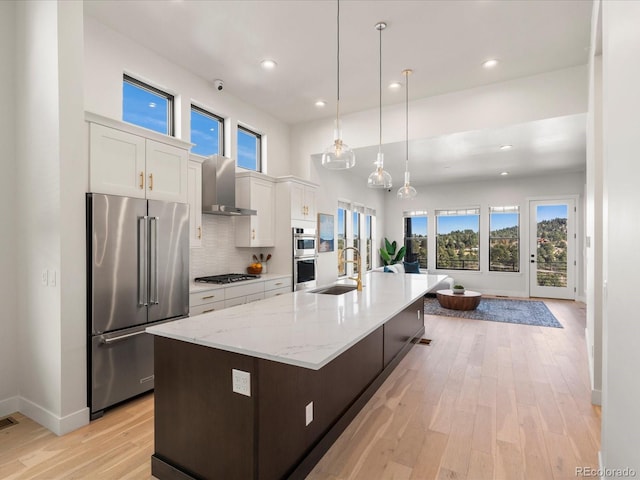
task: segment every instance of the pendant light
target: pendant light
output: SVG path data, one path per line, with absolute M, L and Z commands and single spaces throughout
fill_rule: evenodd
M 417 193 L 414 187 L 410 186 L 409 159 L 409 150 L 408 115 L 409 93 L 408 95 L 409 83 L 409 76 L 414 72 L 410 69 L 405 69 L 402 73 L 406 78 L 405 84 L 406 104 L 406 155 L 405 166 L 404 185 L 398 190 L 397 195 L 398 199 L 410 199 L 415 197 Z
M 392 187 L 392 179 L 389 173 L 384 170 L 384 155 L 381 148 L 382 144 L 382 31 L 388 26 L 383 21 L 375 25 L 375 27 L 379 32 L 379 87 L 379 148 L 375 164 L 376 168 L 368 177 L 367 186 L 373 188 L 381 188 L 388 189 Z
M 326 148 L 322 156 L 322 165 L 328 169 L 348 169 L 355 166 L 355 154 L 348 145 L 343 142 L 341 132 L 339 120 L 340 81 L 340 7 L 339 0 L 337 0 L 337 90 L 336 117 L 334 133 L 334 142 L 330 146 Z

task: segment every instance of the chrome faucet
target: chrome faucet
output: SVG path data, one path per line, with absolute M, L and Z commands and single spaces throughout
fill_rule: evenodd
M 356 247 L 347 247 L 342 250 L 341 256 L 344 263 L 353 263 L 357 265 L 357 277 L 348 277 L 348 279 L 355 280 L 357 283 L 357 291 L 362 291 L 362 278 L 361 274 L 362 268 L 361 259 L 361 255 L 359 251 Z M 356 253 L 353 255 L 357 257 L 357 260 L 346 260 L 346 256 L 345 252 L 348 250 L 352 250 Z

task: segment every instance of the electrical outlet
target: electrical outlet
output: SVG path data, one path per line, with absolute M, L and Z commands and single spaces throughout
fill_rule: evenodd
M 305 426 L 308 426 L 313 420 L 313 402 L 311 402 L 305 406 Z
M 48 273 L 47 269 L 43 269 L 41 273 L 41 283 L 43 286 L 47 286 L 48 284 Z
M 239 394 L 251 397 L 250 378 L 250 374 L 249 372 L 233 369 L 232 370 L 232 391 Z

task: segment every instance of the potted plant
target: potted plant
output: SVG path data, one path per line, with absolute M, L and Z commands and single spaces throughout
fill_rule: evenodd
M 389 265 L 401 262 L 405 255 L 406 249 L 403 245 L 396 253 L 397 245 L 397 241 L 389 242 L 386 237 L 384 240 L 385 244 L 384 248 L 380 248 L 380 255 L 383 261 L 384 265 Z
M 465 290 L 465 288 L 463 285 L 459 284 L 455 284 L 452 289 L 453 293 L 456 294 L 464 294 Z

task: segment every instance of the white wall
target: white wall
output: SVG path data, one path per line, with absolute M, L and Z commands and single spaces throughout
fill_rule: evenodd
M 426 138 L 458 132 L 485 129 L 586 112 L 587 108 L 587 70 L 585 65 L 562 70 L 427 98 L 411 102 L 412 121 L 409 130 L 409 139 Z M 324 119 L 294 126 L 291 132 L 291 164 L 292 174 L 305 178 L 311 178 L 310 154 L 321 153 L 327 145 L 327 139 L 333 138 L 333 126 L 335 118 Z M 378 144 L 378 112 L 374 109 L 341 116 L 343 137 L 350 147 L 355 148 Z M 405 141 L 405 106 L 401 103 L 383 108 L 383 143 Z
M 0 222 L 2 226 L 0 236 L 0 302 L 3 310 L 0 320 L 0 329 L 4 338 L 0 354 L 0 417 L 17 410 L 17 398 L 19 390 L 17 366 L 18 348 L 17 295 L 16 276 L 17 272 L 16 251 L 17 247 L 16 222 L 18 211 L 16 207 L 16 169 L 17 165 L 15 143 L 15 75 L 15 2 L 0 2 L 0 91 L 4 92 L 2 112 L 0 116 L 0 144 L 3 150 L 0 180 Z
M 637 206 L 640 202 L 640 190 L 637 185 L 640 174 L 638 131 L 640 104 L 640 64 L 637 60 L 640 49 L 640 2 L 616 1 L 603 1 L 602 5 L 603 57 L 603 146 L 605 187 L 604 278 L 607 285 L 604 298 L 603 337 L 603 398 L 601 447 L 603 468 L 633 468 L 636 476 L 640 471 L 640 384 L 638 380 L 640 325 L 633 296 L 640 256 L 637 241 L 640 235 Z
M 424 210 L 428 211 L 428 261 L 429 271 L 435 271 L 435 227 L 434 214 L 436 209 L 446 209 L 470 207 L 480 207 L 480 237 L 481 249 L 480 258 L 481 272 L 446 271 L 447 274 L 470 289 L 478 289 L 488 294 L 516 296 L 528 296 L 528 257 L 529 233 L 528 210 L 530 198 L 561 196 L 582 195 L 584 183 L 584 173 L 568 174 L 521 179 L 501 178 L 494 181 L 423 186 L 415 185 L 418 194 L 412 201 L 398 201 L 394 190 L 386 195 L 385 208 L 386 221 L 383 234 L 391 240 L 402 242 L 403 234 L 403 211 Z M 489 272 L 486 240 L 489 231 L 488 218 L 488 206 L 519 205 L 521 210 L 520 218 L 521 268 L 519 273 Z M 581 246 L 578 241 L 576 257 L 579 266 L 576 272 L 578 294 L 583 291 L 581 268 Z M 576 218 L 578 238 L 581 238 L 582 227 L 581 198 L 576 201 L 578 208 L 578 214 Z
M 84 359 L 85 312 L 83 239 L 84 223 L 84 193 L 88 171 L 82 162 L 82 140 L 83 122 L 81 77 L 82 47 L 82 4 L 78 2 L 40 2 L 18 2 L 16 20 L 17 45 L 16 90 L 17 107 L 16 112 L 17 166 L 17 195 L 14 204 L 20 206 L 17 228 L 18 250 L 18 314 L 15 319 L 19 333 L 18 346 L 19 410 L 56 433 L 62 434 L 88 421 Z M 43 269 L 55 274 L 56 282 L 45 286 L 40 282 Z

